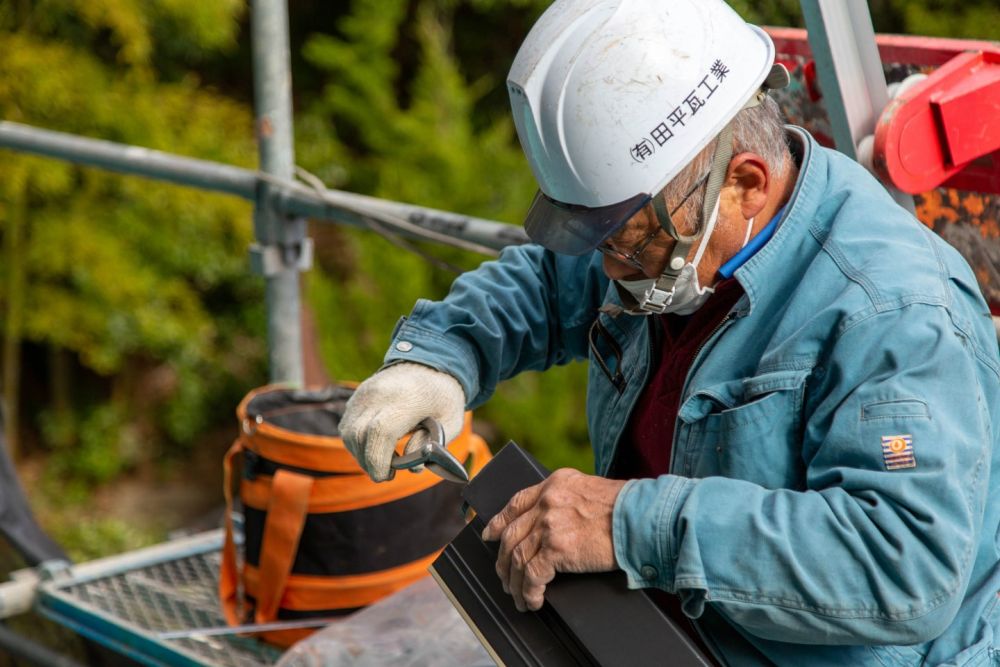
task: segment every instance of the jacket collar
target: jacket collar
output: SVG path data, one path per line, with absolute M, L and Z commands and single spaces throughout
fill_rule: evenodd
M 744 288 L 745 296 L 736 306 L 736 316 L 747 315 L 760 300 L 768 287 L 783 275 L 798 274 L 799 265 L 809 263 L 814 252 L 802 252 L 802 243 L 812 243 L 811 228 L 814 222 L 819 201 L 826 188 L 827 157 L 824 151 L 809 133 L 800 127 L 790 125 L 786 127 L 793 154 L 801 158 L 796 184 L 785 206 L 784 215 L 773 237 L 760 250 L 735 272 L 734 276 Z M 815 251 L 819 250 L 819 245 L 812 245 Z

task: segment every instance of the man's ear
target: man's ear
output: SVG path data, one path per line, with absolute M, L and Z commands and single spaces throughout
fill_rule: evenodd
M 767 202 L 769 189 L 772 185 L 770 169 L 764 158 L 755 153 L 745 152 L 734 156 L 730 162 L 727 174 L 727 185 L 732 186 L 731 194 L 745 219 L 753 218 L 764 208 Z

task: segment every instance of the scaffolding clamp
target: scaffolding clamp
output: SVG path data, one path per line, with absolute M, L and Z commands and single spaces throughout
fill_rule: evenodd
M 313 242 L 311 238 L 306 237 L 294 242 L 269 244 L 252 243 L 249 249 L 251 270 L 255 273 L 267 277 L 273 276 L 289 269 L 296 269 L 301 272 L 307 271 L 311 268 L 313 259 Z
M 289 271 L 305 272 L 311 268 L 313 259 L 313 245 L 308 233 L 308 223 L 305 217 L 284 210 L 280 205 L 282 194 L 286 188 L 285 184 L 273 182 L 275 177 L 269 175 L 264 179 L 259 173 L 256 188 L 256 204 L 254 212 L 254 224 L 256 240 L 249 248 L 251 271 L 266 278 L 273 278 Z

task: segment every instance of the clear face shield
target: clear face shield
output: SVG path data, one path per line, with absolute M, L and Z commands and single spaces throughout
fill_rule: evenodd
M 650 194 L 640 193 L 622 202 L 595 208 L 559 202 L 538 191 L 524 222 L 525 230 L 532 241 L 556 253 L 578 256 L 594 250 L 615 233 L 630 219 L 650 202 L 652 198 Z
M 700 177 L 671 210 L 665 210 L 659 201 L 663 196 L 663 190 L 655 197 L 642 193 L 618 204 L 595 208 L 562 203 L 552 199 L 539 190 L 527 214 L 524 226 L 529 237 L 534 242 L 558 253 L 572 255 L 581 255 L 594 250 L 605 250 L 604 242 L 618 231 L 633 217 L 652 201 L 661 229 L 674 238 L 678 238 L 673 222 L 673 216 L 705 182 L 711 174 L 707 172 Z M 616 257 L 633 265 L 628 256 Z M 607 252 L 613 256 L 621 253 Z

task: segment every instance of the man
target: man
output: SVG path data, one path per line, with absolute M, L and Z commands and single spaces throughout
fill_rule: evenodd
M 450 435 L 458 433 L 463 410 L 486 401 L 500 379 L 589 356 L 588 417 L 598 477 L 564 469 L 517 495 L 487 527 L 483 538 L 501 542 L 497 571 L 519 609 L 538 609 L 555 573 L 623 570 L 633 588 L 646 588 L 720 663 L 808 665 L 998 664 L 1000 622 L 1000 463 L 994 425 L 1000 416 L 999 363 L 994 329 L 972 273 L 956 253 L 900 208 L 865 170 L 783 121 L 765 90 L 786 83 L 766 34 L 744 23 L 722 0 L 557 0 L 534 27 L 517 54 L 508 82 L 519 137 L 541 188 L 524 225 L 536 244 L 514 248 L 458 279 L 442 303 L 422 302 L 397 326 L 384 368 L 358 388 L 341 423 L 345 441 L 374 479 L 385 479 L 394 443 L 427 415 L 441 419 Z

